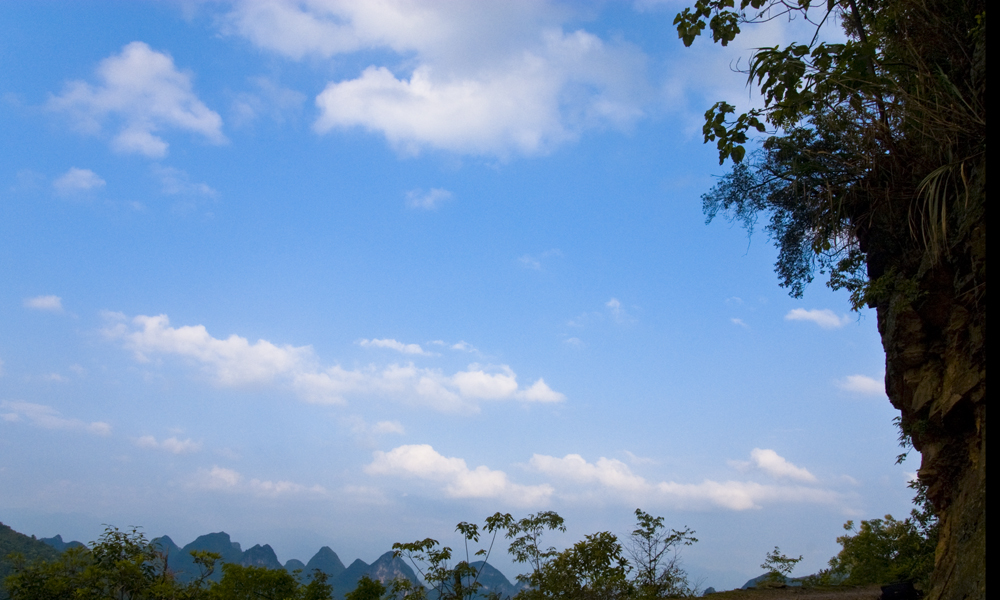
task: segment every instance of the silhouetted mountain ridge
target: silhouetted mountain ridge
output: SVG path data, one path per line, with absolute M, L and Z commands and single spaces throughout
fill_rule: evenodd
M 298 559 L 289 559 L 283 567 L 270 544 L 257 544 L 244 551 L 239 543 L 232 540 L 228 533 L 221 531 L 200 536 L 181 548 L 167 535 L 150 540 L 166 555 L 168 567 L 180 581 L 187 582 L 201 576 L 202 570 L 193 560 L 192 551 L 216 552 L 221 558 L 210 578 L 218 582 L 222 577 L 222 565 L 228 563 L 271 569 L 284 569 L 290 572 L 300 570 L 299 577 L 306 582 L 317 569 L 326 574 L 333 588 L 335 600 L 343 600 L 345 594 L 355 589 L 359 580 L 365 575 L 386 585 L 394 579 L 402 577 L 416 583 L 420 583 L 413 570 L 403 559 L 393 557 L 393 552 L 386 552 L 370 564 L 358 558 L 346 566 L 337 554 L 328 546 L 323 546 L 305 563 Z M 519 583 L 511 583 L 499 570 L 480 561 L 471 565 L 482 570 L 479 580 L 482 585 L 482 593 L 499 592 L 502 597 L 513 597 L 524 586 Z M 60 535 L 36 540 L 5 527 L 21 543 L 38 548 L 41 554 L 50 559 L 56 557 L 59 553 L 75 546 L 84 546 L 79 541 L 65 542 Z

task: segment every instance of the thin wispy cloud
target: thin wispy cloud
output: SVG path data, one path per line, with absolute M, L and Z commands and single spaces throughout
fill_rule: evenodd
M 206 490 L 265 497 L 275 497 L 304 495 L 327 496 L 327 491 L 323 486 L 315 485 L 309 486 L 286 480 L 273 481 L 254 478 L 248 479 L 238 471 L 232 469 L 216 466 L 209 469 L 200 469 L 188 482 L 189 487 Z
M 61 313 L 63 309 L 61 298 L 55 295 L 43 295 L 34 297 L 23 299 L 23 306 L 28 309 L 48 312 Z
M 61 94 L 50 98 L 48 106 L 51 110 L 68 115 L 80 131 L 97 135 L 108 125 L 116 131 L 110 143 L 117 152 L 139 154 L 159 159 L 167 154 L 169 145 L 161 136 L 164 130 L 179 130 L 197 134 L 210 143 L 225 143 L 221 117 L 205 105 L 194 92 L 191 74 L 177 69 L 170 55 L 152 50 L 146 43 L 136 41 L 126 45 L 120 53 L 104 59 L 96 68 L 97 84 L 77 80 L 68 83 Z
M 406 204 L 409 208 L 427 210 L 434 210 L 438 208 L 445 202 L 451 200 L 453 194 L 448 190 L 437 188 L 433 188 L 427 191 L 420 189 L 411 190 L 406 193 Z
M 305 94 L 282 86 L 272 79 L 265 77 L 251 77 L 248 82 L 253 86 L 253 91 L 238 93 L 232 104 L 232 112 L 236 127 L 249 125 L 260 119 L 266 118 L 281 125 L 290 119 L 298 119 L 308 98 Z
M 202 446 L 201 442 L 197 442 L 189 438 L 182 440 L 176 437 L 171 437 L 158 441 L 152 434 L 136 438 L 135 443 L 138 447 L 150 449 L 156 449 L 166 451 L 175 454 L 183 454 L 194 453 L 200 451 Z
M 378 421 L 371 427 L 371 431 L 376 434 L 396 434 L 400 435 L 405 434 L 405 429 L 399 421 Z
M 621 324 L 630 323 L 635 321 L 634 317 L 628 312 L 622 303 L 618 299 L 614 297 L 604 304 L 611 319 L 616 323 Z
M 199 195 L 214 198 L 218 196 L 218 191 L 205 183 L 192 181 L 188 173 L 178 168 L 155 165 L 151 168 L 153 175 L 159 180 L 162 193 L 169 195 Z
M 50 406 L 26 402 L 14 401 L 1 401 L 0 408 L 5 412 L 0 412 L 0 419 L 9 422 L 20 422 L 24 421 L 41 428 L 56 430 L 76 430 L 102 436 L 110 435 L 112 429 L 110 424 L 101 421 L 89 422 L 74 418 L 66 418 L 57 410 Z
M 526 254 L 519 257 L 518 261 L 523 267 L 534 270 L 543 270 L 543 263 L 542 261 L 552 257 L 562 257 L 563 253 L 557 249 L 550 249 L 536 256 Z
M 420 345 L 413 343 L 405 344 L 394 339 L 363 339 L 358 342 L 362 347 L 369 348 L 382 348 L 394 350 L 403 354 L 431 356 L 434 354 L 424 351 Z
M 468 343 L 464 341 L 460 341 L 449 346 L 453 350 L 471 353 L 479 353 L 478 349 L 476 349 L 473 345 Z
M 785 316 L 785 319 L 791 321 L 802 321 L 811 322 L 824 329 L 834 329 L 842 327 L 850 322 L 850 318 L 845 315 L 839 316 L 829 309 L 814 309 L 808 310 L 800 308 L 790 310 Z

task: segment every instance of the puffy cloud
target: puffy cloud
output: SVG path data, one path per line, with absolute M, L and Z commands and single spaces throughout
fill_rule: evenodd
M 493 498 L 523 506 L 533 506 L 545 503 L 553 493 L 552 487 L 546 484 L 531 486 L 512 483 L 503 471 L 492 470 L 483 465 L 471 470 L 463 459 L 443 456 L 427 444 L 400 446 L 388 452 L 375 451 L 373 462 L 364 468 L 366 472 L 373 475 L 398 476 L 415 478 L 442 484 L 443 490 L 450 498 Z
M 289 385 L 308 401 L 329 404 L 344 403 L 349 396 L 377 396 L 390 397 L 444 411 L 477 411 L 481 400 L 515 400 L 525 402 L 557 402 L 566 399 L 562 394 L 553 390 L 541 378 L 526 388 L 521 388 L 513 371 L 506 365 L 492 367 L 473 364 L 463 371 L 447 375 L 436 369 L 394 364 L 378 368 L 374 366 L 349 370 L 337 365 L 326 368 L 319 366 L 311 346 L 276 345 L 263 339 L 251 344 L 247 339 L 234 334 L 225 339 L 214 338 L 203 325 L 172 327 L 166 315 L 136 317 L 130 320 L 121 314 L 107 313 L 112 323 L 104 331 L 109 338 L 119 340 L 135 353 L 137 360 L 146 361 L 154 354 L 181 356 L 195 362 L 221 386 L 239 386 L 264 383 L 283 383 Z M 416 344 L 408 345 L 392 340 L 363 340 L 362 345 L 390 348 L 405 352 L 420 349 Z
M 850 322 L 850 318 L 845 315 L 841 316 L 837 316 L 834 312 L 828 309 L 815 309 L 809 310 L 798 308 L 792 310 L 786 314 L 785 319 L 793 321 L 807 321 L 812 322 L 824 329 L 834 329 L 842 327 Z
M 152 434 L 135 439 L 136 446 L 144 448 L 158 449 L 177 454 L 193 453 L 199 451 L 202 445 L 200 442 L 196 442 L 190 439 L 180 440 L 176 437 L 171 437 L 158 442 Z
M 305 362 L 311 359 L 312 351 L 310 347 L 277 346 L 265 340 L 260 340 L 251 345 L 247 339 L 234 334 L 225 340 L 212 337 L 203 325 L 171 327 L 167 315 L 149 316 L 139 315 L 132 320 L 132 328 L 122 322 L 104 331 L 111 336 L 121 338 L 140 360 L 147 361 L 149 354 L 158 353 L 179 355 L 199 361 L 222 385 L 241 385 L 271 381 L 278 375 L 302 369 Z
M 646 491 L 650 486 L 643 478 L 633 474 L 626 464 L 616 459 L 609 459 L 602 457 L 595 463 L 589 463 L 579 454 L 569 454 L 562 458 L 535 454 L 530 461 L 530 465 L 541 472 L 581 483 L 597 483 L 603 486 L 624 491 Z
M 807 483 L 812 483 L 817 481 L 815 476 L 806 469 L 801 467 L 796 466 L 777 454 L 774 450 L 755 448 L 751 452 L 751 459 L 755 466 L 763 471 L 776 478 L 785 478 Z
M 412 343 L 410 344 L 405 344 L 394 339 L 363 339 L 358 343 L 363 347 L 388 348 L 405 354 L 420 355 L 431 355 L 422 349 L 420 345 Z
M 528 401 L 548 403 L 555 402 L 560 402 L 566 399 L 564 395 L 551 389 L 544 381 L 544 379 L 540 378 L 527 389 L 519 393 L 518 397 Z
M 71 167 L 67 172 L 57 178 L 53 182 L 53 187 L 59 192 L 63 194 L 69 194 L 74 192 L 83 191 L 106 186 L 106 181 L 97 175 L 93 170 Z
M 511 153 L 541 153 L 591 127 L 628 126 L 643 114 L 645 87 L 645 56 L 633 47 L 617 42 L 611 44 L 585 31 L 564 31 L 561 23 L 571 16 L 569 11 L 534 1 L 487 3 L 441 2 L 434 0 L 390 0 L 376 3 L 324 0 L 293 2 L 263 0 L 238 4 L 226 19 L 226 32 L 244 36 L 257 45 L 296 59 L 311 56 L 325 58 L 372 49 L 387 50 L 398 56 L 385 64 L 368 66 L 357 78 L 331 82 L 315 101 L 321 113 L 314 127 L 321 133 L 337 128 L 360 127 L 380 134 L 401 151 L 415 153 L 426 147 L 465 153 L 506 156 Z M 400 59 L 409 68 L 406 74 L 393 73 Z
M 864 375 L 849 375 L 837 384 L 842 390 L 858 394 L 873 396 L 886 396 L 884 381 L 875 379 Z
M 121 53 L 104 59 L 97 68 L 98 83 L 94 85 L 83 81 L 74 81 L 67 84 L 62 94 L 52 97 L 49 102 L 50 109 L 68 114 L 83 132 L 98 133 L 110 117 L 118 130 L 112 141 L 112 147 L 119 152 L 142 154 L 156 159 L 167 155 L 168 143 L 157 134 L 166 129 L 179 129 L 198 134 L 213 143 L 225 143 L 220 116 L 203 104 L 193 91 L 190 74 L 177 70 L 170 56 L 153 50 L 146 44 L 138 41 L 126 45 Z
M 680 483 L 671 481 L 651 482 L 633 473 L 626 464 L 615 459 L 600 458 L 596 463 L 590 463 L 578 454 L 569 454 L 562 458 L 535 454 L 529 462 L 530 467 L 550 476 L 583 486 L 591 493 L 603 493 L 614 499 L 636 502 L 656 503 L 677 508 L 707 508 L 712 506 L 732 510 L 744 510 L 761 507 L 764 502 L 791 502 L 834 503 L 840 499 L 839 494 L 829 490 L 798 485 L 768 485 L 746 481 L 729 481 L 721 482 L 706 480 L 700 483 Z
M 448 190 L 437 188 L 433 188 L 426 192 L 420 189 L 413 190 L 406 192 L 406 203 L 408 207 L 412 208 L 428 210 L 433 210 L 437 208 L 443 203 L 452 198 L 452 193 Z
M 111 427 L 108 423 L 98 421 L 88 423 L 79 419 L 63 417 L 59 411 L 49 406 L 26 402 L 4 401 L 0 403 L 0 407 L 8 412 L 0 413 L 0 417 L 9 422 L 18 422 L 22 420 L 26 420 L 39 427 L 47 429 L 68 430 L 77 430 L 103 436 L 111 435 Z
M 504 398 L 514 395 L 518 388 L 516 377 L 509 367 L 503 367 L 500 373 L 488 373 L 476 365 L 472 365 L 467 371 L 457 373 L 451 377 L 451 382 L 462 396 L 473 398 L 492 399 Z
M 23 306 L 30 309 L 53 312 L 63 312 L 61 297 L 53 295 L 42 295 L 24 299 Z

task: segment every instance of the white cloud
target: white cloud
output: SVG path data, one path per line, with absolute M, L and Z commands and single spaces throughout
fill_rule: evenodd
M 589 463 L 578 454 L 569 454 L 562 458 L 543 455 L 534 454 L 529 463 L 535 469 L 544 473 L 566 479 L 574 480 L 579 483 L 597 483 L 603 486 L 622 491 L 646 491 L 650 485 L 641 477 L 634 475 L 626 464 L 616 459 L 599 458 L 596 463 Z
M 23 306 L 30 309 L 53 312 L 63 312 L 61 297 L 53 295 L 43 295 L 24 299 Z
M 234 334 L 225 339 L 214 338 L 203 325 L 172 327 L 166 315 L 135 317 L 130 321 L 122 314 L 106 313 L 105 317 L 113 322 L 104 331 L 109 338 L 119 340 L 144 363 L 154 354 L 173 355 L 191 360 L 220 385 L 237 387 L 255 384 L 287 384 L 309 402 L 333 404 L 344 403 L 349 396 L 383 396 L 444 411 L 476 412 L 481 401 L 516 400 L 526 402 L 556 402 L 566 399 L 562 394 L 553 390 L 540 378 L 526 388 L 521 388 L 512 369 L 508 365 L 488 366 L 472 364 L 463 371 L 447 375 L 436 369 L 416 367 L 412 364 L 395 364 L 349 370 L 337 365 L 326 368 L 320 367 L 311 346 L 276 345 L 262 339 L 251 345 L 247 339 Z M 371 345 L 401 349 L 410 347 L 393 340 L 365 340 Z
M 194 359 L 203 365 L 222 385 L 243 385 L 270 381 L 279 375 L 302 369 L 312 356 L 312 347 L 277 346 L 265 340 L 259 340 L 252 346 L 247 339 L 234 334 L 225 340 L 212 337 L 203 325 L 171 327 L 167 315 L 149 316 L 140 315 L 132 319 L 131 328 L 123 322 L 105 330 L 108 335 L 122 339 L 141 361 L 148 361 L 148 355 L 155 353 L 174 354 Z
M 5 421 L 12 422 L 18 422 L 22 420 L 26 420 L 39 427 L 47 429 L 70 430 L 77 430 L 103 436 L 111 435 L 111 426 L 105 422 L 94 422 L 88 423 L 78 419 L 63 417 L 60 412 L 49 406 L 25 402 L 4 401 L 0 403 L 0 408 L 9 411 L 0 414 Z
M 754 482 L 736 481 L 719 482 L 708 479 L 696 484 L 667 481 L 653 483 L 633 473 L 626 464 L 615 459 L 600 458 L 596 463 L 590 463 L 577 454 L 569 454 L 562 458 L 535 454 L 529 462 L 529 466 L 544 474 L 586 487 L 590 494 L 602 493 L 612 500 L 666 505 L 677 508 L 708 508 L 712 506 L 732 510 L 759 509 L 764 502 L 791 502 L 834 503 L 840 499 L 839 494 L 829 490 L 798 485 L 767 485 Z
M 554 491 L 552 487 L 546 484 L 530 486 L 512 483 L 503 471 L 492 470 L 483 465 L 471 470 L 463 459 L 445 457 L 426 444 L 400 446 L 388 452 L 375 451 L 373 462 L 364 468 L 367 473 L 377 475 L 410 477 L 443 484 L 443 491 L 451 498 L 493 498 L 521 506 L 534 506 L 546 503 Z
M 851 321 L 847 315 L 838 316 L 832 311 L 828 309 L 815 309 L 809 310 L 798 308 L 792 310 L 786 314 L 785 319 L 795 321 L 807 321 L 812 322 L 824 329 L 834 329 L 842 327 Z
M 544 379 L 540 378 L 527 389 L 519 393 L 519 397 L 529 401 L 548 403 L 555 402 L 560 402 L 566 399 L 564 395 L 551 389 L 544 381 Z
M 749 329 L 749 327 L 742 319 L 738 318 L 733 318 L 732 317 L 731 322 L 736 325 L 744 328 Z
M 106 181 L 97 175 L 94 171 L 87 169 L 82 169 L 75 167 L 71 167 L 67 172 L 57 178 L 53 182 L 53 187 L 59 192 L 63 194 L 69 194 L 74 192 L 90 190 L 96 188 L 105 187 Z
M 755 448 L 751 452 L 751 460 L 756 467 L 776 478 L 785 478 L 807 483 L 813 483 L 817 481 L 815 476 L 806 469 L 801 467 L 796 466 L 777 454 L 774 450 Z
M 413 343 L 405 344 L 394 339 L 363 339 L 358 342 L 362 347 L 385 348 L 394 350 L 404 354 L 431 356 L 432 354 L 424 351 L 420 345 Z
M 453 195 L 450 191 L 438 188 L 433 188 L 426 192 L 420 189 L 411 190 L 406 193 L 406 203 L 408 207 L 417 209 L 432 210 L 436 209 L 444 202 L 451 199 Z
M 198 479 L 199 487 L 211 489 L 231 489 L 236 487 L 243 479 L 241 474 L 234 470 L 215 466 L 209 470 L 200 470 L 198 474 Z
M 326 495 L 328 491 L 322 486 L 318 485 L 308 486 L 285 480 L 275 481 L 263 480 L 255 478 L 248 480 L 240 473 L 234 470 L 217 466 L 210 469 L 200 469 L 188 483 L 193 487 L 203 489 L 269 497 L 304 494 Z
M 509 367 L 502 367 L 501 372 L 489 373 L 475 365 L 471 365 L 467 371 L 459 372 L 452 376 L 451 381 L 461 395 L 472 398 L 497 399 L 511 396 L 517 392 L 518 387 L 516 377 Z
M 204 183 L 192 182 L 189 175 L 183 170 L 171 167 L 166 167 L 155 165 L 151 168 L 153 173 L 159 180 L 161 185 L 161 190 L 164 194 L 171 195 L 201 195 L 214 198 L 219 194 L 215 189 Z
M 198 134 L 213 144 L 227 141 L 221 131 L 222 121 L 219 115 L 205 106 L 192 90 L 191 74 L 177 70 L 170 56 L 153 50 L 146 44 L 137 41 L 126 45 L 121 53 L 104 59 L 97 68 L 98 83 L 94 85 L 83 81 L 74 81 L 67 84 L 62 94 L 51 98 L 48 105 L 51 109 L 68 114 L 83 132 L 99 134 L 106 120 L 112 120 L 118 132 L 112 140 L 112 147 L 118 152 L 142 154 L 156 159 L 167 155 L 168 143 L 158 135 L 165 129 L 179 129 Z
M 846 377 L 841 381 L 837 383 L 838 387 L 845 391 L 858 394 L 873 396 L 886 396 L 884 381 L 875 379 L 864 375 L 851 375 Z
M 375 49 L 396 54 L 381 64 L 370 65 L 357 78 L 331 82 L 315 100 L 321 114 L 314 127 L 321 133 L 336 128 L 359 127 L 382 134 L 396 149 L 413 154 L 426 147 L 465 153 L 505 156 L 511 153 L 537 154 L 577 136 L 589 127 L 627 127 L 643 114 L 645 87 L 645 55 L 622 42 L 609 43 L 585 31 L 564 31 L 562 23 L 573 16 L 569 10 L 542 2 L 463 3 L 428 0 L 389 0 L 377 3 L 336 0 L 306 0 L 295 3 L 263 0 L 238 4 L 228 16 L 225 31 L 246 37 L 257 45 L 295 59 L 311 56 L 323 58 Z M 406 73 L 392 72 L 402 64 Z
M 158 449 L 177 454 L 193 453 L 199 451 L 203 445 L 199 442 L 196 442 L 190 439 L 181 440 L 176 437 L 171 437 L 158 442 L 152 434 L 135 439 L 136 446 L 145 448 Z

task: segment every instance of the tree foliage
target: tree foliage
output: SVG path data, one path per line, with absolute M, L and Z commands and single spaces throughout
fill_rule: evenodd
M 193 551 L 195 563 L 201 567 L 201 575 L 185 585 L 177 581 L 168 567 L 166 556 L 136 528 L 125 531 L 109 526 L 99 540 L 91 543 L 91 547 L 70 548 L 52 561 L 28 561 L 22 557 L 14 557 L 14 573 L 3 582 L 12 600 L 330 600 L 333 593 L 324 573 L 317 571 L 305 585 L 288 571 L 233 564 L 223 564 L 223 577 L 217 584 L 209 579 L 220 556 L 213 552 Z
M 802 554 L 796 558 L 784 555 L 776 545 L 774 549 L 767 554 L 764 562 L 761 566 L 767 573 L 767 581 L 775 583 L 785 583 L 788 579 L 797 564 L 803 560 Z
M 908 518 L 901 520 L 894 519 L 891 515 L 885 515 L 883 519 L 863 520 L 857 528 L 852 520 L 843 525 L 848 533 L 836 539 L 843 549 L 829 561 L 830 569 L 820 573 L 820 580 L 826 582 L 837 580 L 849 585 L 887 584 L 902 581 L 910 581 L 927 590 L 934 565 L 934 556 L 939 534 L 939 523 L 926 496 L 926 488 L 917 481 L 910 485 L 916 490 L 915 507 Z
M 627 551 L 632 558 L 635 570 L 636 597 L 640 600 L 651 600 L 657 598 L 689 596 L 695 594 L 681 565 L 679 552 L 682 546 L 689 546 L 698 541 L 693 535 L 693 531 L 686 527 L 681 530 L 667 529 L 663 523 L 663 517 L 655 517 L 636 508 L 637 527 L 632 533 Z
M 471 556 L 482 556 L 484 563 L 488 560 L 497 536 L 501 532 L 507 532 L 508 536 L 518 525 L 510 514 L 497 513 L 487 519 L 483 528 L 467 522 L 458 523 L 456 530 L 464 537 L 465 559 L 452 564 L 453 550 L 449 547 L 443 546 L 436 540 L 429 538 L 409 543 L 393 543 L 394 556 L 406 558 L 420 574 L 421 578 L 430 585 L 436 599 L 445 600 L 462 600 L 477 597 L 482 586 L 479 580 L 481 571 L 470 564 Z M 418 599 L 426 596 L 426 590 L 421 586 L 415 586 L 407 580 L 397 580 L 389 587 L 392 596 Z M 491 534 L 488 548 L 481 549 L 470 555 L 469 542 L 478 543 L 483 533 Z
M 798 297 L 816 268 L 831 274 L 830 286 L 850 290 L 855 307 L 874 301 L 879 290 L 870 283 L 881 274 L 865 262 L 873 243 L 892 254 L 910 245 L 904 237 L 911 236 L 934 255 L 946 251 L 949 237 L 976 213 L 985 184 L 985 7 L 982 2 L 938 2 L 859 0 L 740 0 L 738 9 L 733 0 L 700 0 L 675 18 L 678 34 L 688 46 L 708 27 L 715 41 L 725 44 L 734 39 L 743 26 L 783 17 L 805 19 L 817 28 L 811 42 L 756 49 L 745 75 L 762 96 L 765 105 L 736 116 L 736 107 L 722 100 L 705 112 L 704 141 L 716 143 L 721 163 L 731 158 L 735 169 L 703 198 L 708 218 L 724 211 L 752 229 L 759 214 L 770 218 L 767 230 L 781 250 L 776 268 L 783 284 Z M 849 39 L 843 43 L 821 42 L 821 29 L 835 22 L 841 23 Z M 746 153 L 750 132 L 769 133 L 757 152 Z
M 483 596 L 479 575 L 483 570 L 470 564 L 468 543 L 478 543 L 482 533 L 491 534 L 488 546 L 473 554 L 488 559 L 499 532 L 509 541 L 508 551 L 512 560 L 527 567 L 529 571 L 516 577 L 523 586 L 515 600 L 648 600 L 696 595 L 679 563 L 679 549 L 697 541 L 690 529 L 666 530 L 662 517 L 654 517 L 637 508 L 637 528 L 632 532 L 627 550 L 614 533 L 597 532 L 561 551 L 543 541 L 547 532 L 566 532 L 564 519 L 555 512 L 545 510 L 517 520 L 507 513 L 497 513 L 487 519 L 484 528 L 464 522 L 455 527 L 466 543 L 465 560 L 454 562 L 452 549 L 431 538 L 415 542 L 393 544 L 396 555 L 409 559 L 431 589 L 427 590 L 406 581 L 398 581 L 389 587 L 389 596 L 418 599 L 430 596 L 452 600 Z M 498 596 L 495 590 L 485 596 Z
M 361 577 L 355 589 L 345 594 L 345 600 L 381 600 L 388 590 L 380 581 L 371 579 L 367 574 Z

